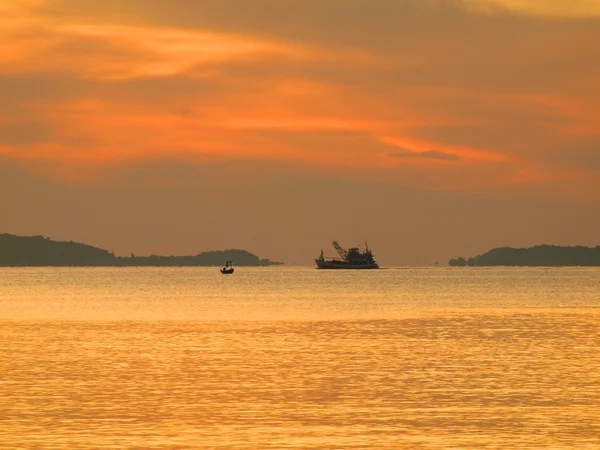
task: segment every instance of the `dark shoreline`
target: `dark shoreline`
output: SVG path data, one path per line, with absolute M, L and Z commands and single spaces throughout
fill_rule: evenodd
M 495 248 L 481 255 L 471 258 L 460 257 L 449 261 L 449 266 L 462 267 L 480 267 L 503 266 L 530 267 L 595 267 L 600 266 L 600 246 L 590 247 L 576 246 L 572 247 L 545 245 L 540 245 L 528 248 L 513 248 L 509 247 Z
M 248 251 L 237 249 L 203 252 L 193 256 L 161 256 L 157 255 L 121 257 L 115 255 L 107 250 L 71 241 L 64 242 L 52 240 L 42 236 L 17 236 L 9 234 L 0 234 L 0 267 L 201 267 L 222 266 L 227 260 L 233 260 L 237 266 L 247 266 L 262 267 L 284 264 L 266 259 L 261 259 Z

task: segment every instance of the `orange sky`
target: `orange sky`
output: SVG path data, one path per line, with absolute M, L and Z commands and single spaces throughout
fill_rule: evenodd
M 78 240 L 126 254 L 130 252 L 188 254 L 214 248 L 243 247 L 269 258 L 309 264 L 312 256 L 336 237 L 351 246 L 367 239 L 387 264 L 426 264 L 433 260 L 487 250 L 493 246 L 543 243 L 597 245 L 600 216 L 600 29 L 600 2 L 593 0 L 327 0 L 102 0 L 0 0 L 0 139 L 1 199 L 0 232 L 49 235 L 57 239 Z M 476 237 L 467 228 L 480 222 Z M 137 205 L 148 207 L 133 214 Z

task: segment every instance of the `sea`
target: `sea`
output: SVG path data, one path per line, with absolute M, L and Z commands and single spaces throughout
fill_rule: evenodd
M 582 449 L 600 450 L 600 268 L 391 268 L 369 271 L 322 271 L 309 267 L 279 266 L 259 268 L 236 267 L 233 275 L 223 275 L 216 268 L 0 268 L 0 449 Z

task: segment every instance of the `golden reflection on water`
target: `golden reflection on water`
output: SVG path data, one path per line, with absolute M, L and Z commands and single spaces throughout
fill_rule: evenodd
M 48 268 L 37 272 L 5 272 L 0 311 L 0 449 L 306 449 L 370 448 L 375 449 L 563 449 L 600 449 L 600 313 L 593 295 L 597 280 L 587 272 L 564 283 L 555 272 L 556 284 L 540 281 L 530 272 L 528 302 L 538 305 L 542 287 L 554 294 L 547 308 L 518 307 L 505 298 L 516 284 L 509 273 L 505 290 L 498 293 L 493 274 L 487 277 L 491 298 L 481 299 L 484 285 L 470 286 L 459 271 L 455 277 L 441 270 L 429 275 L 429 303 L 438 306 L 420 309 L 411 299 L 419 296 L 414 278 L 403 287 L 379 278 L 364 278 L 363 298 L 343 284 L 329 291 L 317 282 L 291 281 L 292 289 L 261 279 L 265 299 L 248 304 L 260 297 L 218 286 L 225 280 L 214 278 L 160 287 L 147 279 L 150 272 L 131 272 L 126 283 L 111 271 L 63 272 L 47 278 Z M 317 301 L 320 295 L 327 306 L 314 307 L 326 320 L 311 319 L 304 306 Z M 431 292 L 447 293 L 464 308 L 451 308 Z M 220 289 L 226 294 L 230 316 L 211 296 Z M 188 300 L 197 297 L 208 320 L 200 320 Z M 286 307 L 270 303 L 269 292 L 275 292 Z M 244 315 L 254 308 L 263 320 L 245 319 Z M 377 308 L 364 299 L 371 286 Z M 37 305 L 38 313 L 25 311 L 23 306 Z M 346 318 L 347 309 L 361 318 Z M 128 313 L 123 304 L 137 305 Z M 121 286 L 123 298 L 113 286 Z M 158 318 L 163 310 L 168 320 Z

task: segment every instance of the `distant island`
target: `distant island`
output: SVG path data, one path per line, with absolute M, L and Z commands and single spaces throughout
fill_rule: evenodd
M 39 266 L 200 266 L 222 266 L 226 261 L 233 260 L 237 266 L 268 266 L 284 264 L 264 259 L 244 250 L 234 249 L 228 250 L 203 252 L 193 256 L 141 256 L 119 257 L 106 250 L 71 241 L 65 242 L 55 241 L 42 236 L 17 236 L 9 234 L 0 234 L 0 267 Z
M 468 259 L 461 257 L 449 261 L 449 266 L 475 266 L 479 267 L 486 266 L 600 266 L 600 245 L 593 248 L 580 246 L 566 247 L 547 245 L 540 245 L 529 248 L 514 248 L 506 247 L 493 249 L 484 254 Z

